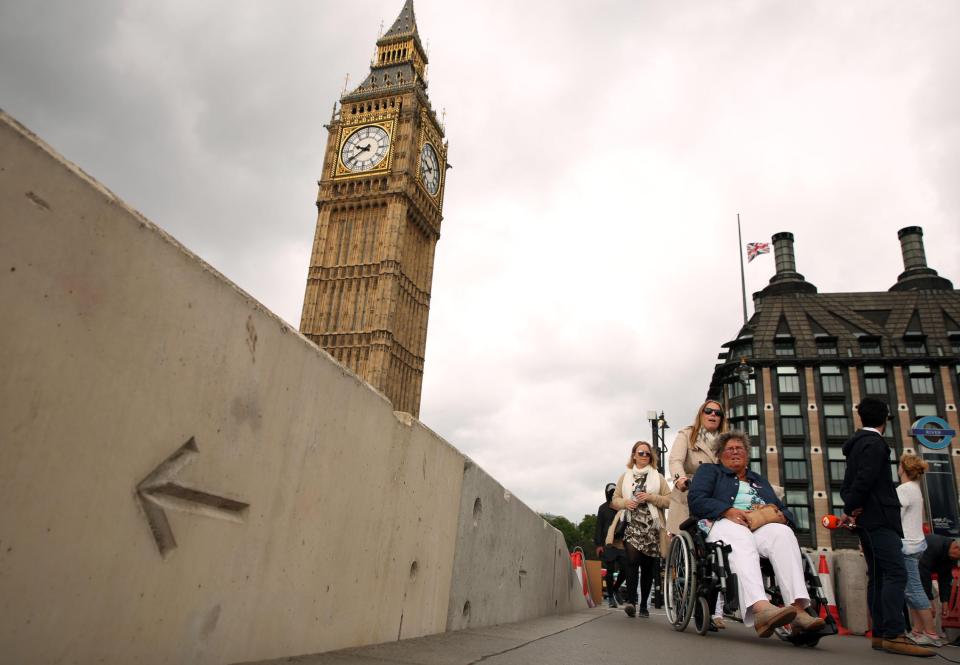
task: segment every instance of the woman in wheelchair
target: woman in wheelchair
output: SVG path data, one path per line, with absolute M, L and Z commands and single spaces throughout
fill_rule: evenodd
M 748 468 L 749 439 L 744 432 L 727 432 L 718 438 L 718 464 L 703 464 L 694 476 L 689 492 L 690 514 L 699 519 L 700 528 L 707 532 L 706 541 L 710 543 L 721 541 L 730 546 L 729 564 L 738 581 L 737 588 L 744 625 L 755 627 L 759 637 L 769 637 L 778 627 L 791 624 L 791 633 L 814 632 L 824 627 L 824 620 L 810 615 L 804 609 L 811 604 L 804 575 L 801 550 L 791 527 L 795 526 L 794 517 L 777 497 L 768 481 Z M 765 591 L 760 566 L 761 555 L 770 561 L 784 602 L 792 600 L 791 604 L 779 608 L 770 602 Z

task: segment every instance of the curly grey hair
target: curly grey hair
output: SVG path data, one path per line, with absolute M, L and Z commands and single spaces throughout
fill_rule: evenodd
M 751 444 L 750 438 L 744 431 L 733 430 L 723 433 L 718 437 L 717 446 L 717 453 L 718 457 L 724 450 L 728 442 L 732 440 L 737 440 L 742 442 L 749 452 Z

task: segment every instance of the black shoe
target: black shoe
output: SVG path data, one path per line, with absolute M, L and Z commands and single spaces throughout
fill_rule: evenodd
M 618 605 L 617 601 L 614 595 L 610 595 L 608 599 L 608 606 L 611 608 L 615 609 L 619 606 Z
M 645 607 L 642 607 L 638 608 L 638 616 L 642 618 L 648 618 L 650 615 L 648 609 Z
M 628 603 L 624 604 L 624 610 L 627 615 L 632 618 L 636 616 L 636 608 L 634 604 L 628 602 Z

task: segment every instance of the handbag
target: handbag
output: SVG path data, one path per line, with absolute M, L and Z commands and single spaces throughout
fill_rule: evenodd
M 751 531 L 755 531 L 766 524 L 773 523 L 787 524 L 787 520 L 781 510 L 774 504 L 764 504 L 756 507 L 747 512 L 748 527 Z
M 623 540 L 625 535 L 626 528 L 628 523 L 627 518 L 624 510 L 624 514 L 620 515 L 618 514 L 619 520 L 618 518 L 617 524 L 614 531 L 614 535 L 615 539 L 619 540 Z

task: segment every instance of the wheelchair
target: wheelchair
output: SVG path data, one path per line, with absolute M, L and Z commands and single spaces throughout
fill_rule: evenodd
M 728 564 L 731 546 L 720 541 L 709 544 L 698 526 L 696 518 L 691 517 L 680 525 L 680 533 L 672 538 L 665 563 L 663 590 L 667 618 L 675 630 L 684 631 L 692 619 L 695 630 L 701 635 L 708 634 L 718 592 L 724 595 L 723 614 L 725 618 L 742 622 L 742 612 L 739 607 L 737 577 Z M 777 628 L 775 632 L 780 639 L 799 647 L 815 647 L 821 638 L 839 632 L 836 623 L 829 612 L 824 611 L 826 625 L 818 631 L 792 634 L 788 626 Z M 808 553 L 804 552 L 802 558 L 806 584 L 811 603 L 807 611 L 814 616 L 820 616 L 821 609 L 826 610 L 827 602 L 821 586 L 816 567 Z M 761 571 L 765 589 L 773 604 L 784 605 L 770 562 L 761 556 Z

